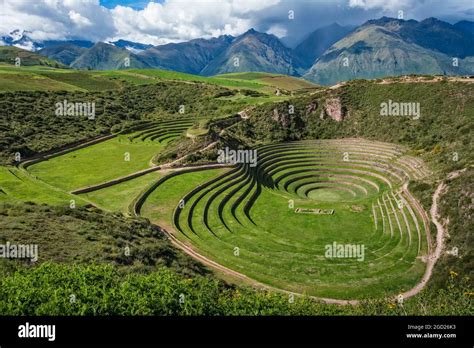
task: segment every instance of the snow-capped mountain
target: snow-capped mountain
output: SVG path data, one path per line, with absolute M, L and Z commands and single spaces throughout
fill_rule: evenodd
M 129 41 L 120 39 L 120 40 L 112 42 L 108 42 L 108 43 L 117 47 L 124 48 L 131 52 L 135 54 L 137 54 L 149 48 L 153 47 L 154 46 L 149 44 L 145 44 Z
M 32 33 L 24 30 L 17 29 L 6 35 L 0 37 L 0 46 L 13 46 L 27 50 L 31 51 L 35 51 L 44 47 L 40 42 L 35 41 L 27 35 Z
M 37 51 L 48 47 L 67 44 L 72 44 L 79 47 L 90 48 L 95 44 L 85 40 L 47 40 L 43 41 L 39 40 L 34 40 L 28 35 L 32 33 L 24 30 L 17 29 L 6 35 L 0 37 L 0 46 L 13 46 L 30 51 Z M 117 47 L 124 48 L 136 54 L 154 46 L 152 45 L 123 40 L 118 40 L 116 41 L 107 43 Z

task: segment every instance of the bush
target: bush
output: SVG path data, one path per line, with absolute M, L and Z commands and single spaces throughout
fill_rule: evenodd
M 230 287 L 215 279 L 199 276 L 190 279 L 178 275 L 165 267 L 149 274 L 124 274 L 111 265 L 89 265 L 85 266 L 45 263 L 39 266 L 31 268 L 22 268 L 10 275 L 0 278 L 0 315 L 188 315 L 432 315 L 472 315 L 473 307 L 471 298 L 473 293 L 468 279 L 451 272 L 447 289 L 425 292 L 415 298 L 408 299 L 402 307 L 391 300 L 377 300 L 365 301 L 357 306 L 345 306 L 325 304 L 308 298 L 295 296 L 292 302 L 287 294 L 244 288 Z

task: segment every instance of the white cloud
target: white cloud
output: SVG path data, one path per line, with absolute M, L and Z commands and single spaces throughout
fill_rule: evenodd
M 225 34 L 236 36 L 253 27 L 280 37 L 293 35 L 297 33 L 306 33 L 318 26 L 330 24 L 338 20 L 342 25 L 346 20 L 351 24 L 361 23 L 370 18 L 377 18 L 383 15 L 397 17 L 397 10 L 403 10 L 407 18 L 423 19 L 430 16 L 471 19 L 467 11 L 472 11 L 472 0 L 458 0 L 454 2 L 443 0 L 210 0 L 165 0 L 161 3 L 149 1 L 143 9 L 120 6 L 110 9 L 101 6 L 99 0 L 0 0 L 2 4 L 0 23 L 0 34 L 5 35 L 15 29 L 29 30 L 32 38 L 38 40 L 79 38 L 94 41 L 107 41 L 121 39 L 154 44 L 183 41 L 201 37 L 213 37 Z M 289 6 L 295 12 L 297 20 L 289 22 L 288 15 Z
M 68 13 L 70 19 L 77 25 L 80 26 L 91 26 L 92 24 L 89 20 L 80 14 L 72 10 Z
M 6 34 L 15 29 L 22 29 L 30 31 L 32 38 L 38 40 L 51 39 L 82 38 L 92 40 L 101 40 L 115 31 L 110 11 L 100 5 L 98 0 L 3 0 L 2 17 L 0 21 L 0 34 Z
M 393 11 L 402 9 L 406 8 L 410 6 L 412 2 L 411 0 L 349 0 L 349 7 L 357 7 L 362 8 L 366 10 L 376 9 L 380 9 Z
M 276 36 L 279 38 L 285 37 L 287 34 L 287 29 L 279 25 L 272 25 L 266 32 L 266 33 L 275 35 Z
M 253 0 L 235 0 L 231 1 L 233 12 L 242 14 L 255 11 L 259 11 L 272 6 L 276 5 L 281 2 L 279 1 L 281 0 L 257 0 L 259 1 Z
M 461 20 L 474 20 L 473 0 L 458 0 L 454 1 L 442 0 L 347 0 L 349 8 L 356 10 L 361 9 L 368 13 L 372 13 L 371 18 L 377 18 L 383 15 L 393 17 L 397 17 L 399 11 L 403 11 L 404 19 L 413 19 L 422 20 L 430 17 L 434 17 L 451 22 L 455 22 Z
M 136 36 L 137 30 L 144 35 L 146 42 L 155 44 L 172 41 L 181 41 L 201 37 L 207 37 L 223 35 L 238 35 L 257 23 L 257 16 L 252 15 L 264 9 L 278 4 L 280 0 L 229 0 L 225 1 L 219 0 L 196 1 L 178 0 L 167 0 L 163 4 L 151 2 L 142 10 L 134 10 L 128 7 L 118 6 L 111 10 L 117 31 L 116 36 L 130 39 Z
M 162 3 L 150 1 L 142 10 L 137 10 L 124 6 L 117 6 L 111 10 L 100 5 L 99 0 L 0 0 L 4 2 L 3 9 L 3 17 L 0 21 L 0 33 L 4 35 L 15 29 L 23 29 L 32 32 L 31 37 L 36 40 L 53 39 L 80 38 L 94 41 L 123 39 L 136 41 L 144 43 L 161 44 L 188 40 L 200 37 L 211 37 L 225 34 L 239 35 L 258 23 L 258 12 L 278 4 L 281 0 L 166 0 Z

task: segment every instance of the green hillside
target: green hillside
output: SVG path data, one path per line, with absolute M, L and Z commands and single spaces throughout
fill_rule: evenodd
M 76 58 L 70 65 L 72 68 L 81 69 L 87 69 L 104 70 L 117 69 L 138 68 L 145 68 L 150 66 L 135 55 L 131 55 L 129 51 L 124 48 L 117 47 L 101 42 L 99 42 Z
M 1 150 L 2 161 L 12 160 L 15 152 L 20 152 L 24 157 L 99 135 L 104 135 L 142 121 L 178 117 L 182 116 L 180 109 L 182 104 L 185 116 L 207 120 L 231 116 L 251 105 L 286 99 L 287 95 L 275 96 L 273 87 L 268 83 L 238 79 L 219 78 L 215 77 L 207 78 L 187 74 L 156 70 L 96 71 L 81 71 L 70 69 L 54 69 L 47 67 L 14 67 L 0 66 L 0 86 L 2 98 L 0 102 L 6 116 L 0 124 L 0 133 L 4 135 L 4 146 Z M 95 121 L 87 120 L 85 116 L 73 117 L 56 117 L 55 112 L 55 104 L 66 100 L 73 103 L 95 102 Z M 281 85 L 286 82 L 282 76 L 283 82 L 275 82 L 274 85 Z
M 276 88 L 286 91 L 294 91 L 314 89 L 316 85 L 301 79 L 284 75 L 261 73 L 243 73 L 219 75 L 212 77 L 205 77 L 172 71 L 153 69 L 101 70 L 102 71 L 66 69 L 55 69 L 45 66 L 31 66 L 15 67 L 5 64 L 0 64 L 0 92 L 5 91 L 40 90 L 46 91 L 61 90 L 78 90 L 97 91 L 122 88 L 126 86 L 154 84 L 165 81 L 184 81 L 211 84 L 237 90 L 254 90 L 273 95 Z
M 309 90 L 318 88 L 318 86 L 310 82 L 303 79 L 291 76 L 286 75 L 265 73 L 255 72 L 247 72 L 243 73 L 230 73 L 218 75 L 214 77 L 221 79 L 235 80 L 237 81 L 241 80 L 245 80 L 263 84 L 269 87 L 278 88 L 282 90 L 290 91 Z
M 65 65 L 56 61 L 35 53 L 22 49 L 12 46 L 0 46 L 0 63 L 4 63 L 12 65 L 16 65 L 17 60 L 15 59 L 20 58 L 19 62 L 20 66 L 34 66 L 38 65 L 45 66 L 60 68 L 65 68 Z

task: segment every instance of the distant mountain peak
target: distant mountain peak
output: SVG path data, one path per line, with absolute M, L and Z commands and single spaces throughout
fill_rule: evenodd
M 250 29 L 246 31 L 243 35 L 252 34 L 258 33 L 254 28 L 250 28 Z
M 242 39 L 248 37 L 255 37 L 259 38 L 268 37 L 275 37 L 274 35 L 261 32 L 254 30 L 256 29 L 251 28 L 244 33 L 239 36 L 236 37 L 237 41 L 238 39 Z
M 384 25 L 391 22 L 402 22 L 405 20 L 401 19 L 394 18 L 392 17 L 382 16 L 381 18 L 375 19 L 371 19 L 364 23 L 362 26 L 369 24 Z
M 413 19 L 407 19 L 409 20 L 395 18 L 391 17 L 384 16 L 378 19 L 372 19 L 367 21 L 363 24 L 360 26 L 363 27 L 369 25 L 388 26 L 386 25 L 393 24 L 397 24 L 401 25 L 406 24 L 416 24 L 419 22 Z
M 97 48 L 112 47 L 116 47 L 113 44 L 100 41 L 99 41 L 95 43 L 94 42 L 93 48 Z
M 204 76 L 227 73 L 252 71 L 253 72 L 263 72 L 278 73 L 292 75 L 298 75 L 300 67 L 299 60 L 293 55 L 293 51 L 285 46 L 275 35 L 259 32 L 252 28 L 234 39 L 231 44 L 206 66 L 201 72 Z
M 455 28 L 464 32 L 474 35 L 474 23 L 473 21 L 463 20 L 464 21 L 460 21 L 455 24 L 454 25 Z
M 374 78 L 410 74 L 471 74 L 474 69 L 474 65 L 471 60 L 463 58 L 474 56 L 474 38 L 448 23 L 435 18 L 428 18 L 420 22 L 413 20 L 405 20 L 386 17 L 369 20 L 351 33 L 335 43 L 321 55 L 305 76 L 312 81 L 323 84 L 332 84 L 357 78 Z M 464 60 L 457 67 L 452 64 L 453 57 Z M 344 66 L 341 62 L 343 57 L 347 59 L 348 65 Z
M 266 33 L 257 31 L 256 30 L 252 28 L 243 34 L 239 36 L 236 37 L 233 41 L 233 43 L 240 42 L 247 40 L 251 40 L 251 41 L 264 43 L 264 44 L 272 46 L 282 46 L 286 48 L 286 46 L 282 43 L 278 37 L 273 34 Z
M 342 27 L 339 23 L 335 22 L 332 23 L 326 26 L 328 28 L 338 28 Z
M 117 47 L 125 48 L 126 49 L 134 53 L 138 53 L 154 46 L 150 44 L 145 44 L 126 40 L 120 39 L 116 41 L 110 42 L 109 43 Z
M 353 29 L 350 27 L 345 27 L 341 26 L 337 23 L 334 23 L 317 29 L 306 36 L 295 48 L 295 53 L 300 59 L 302 61 L 303 67 L 308 68 L 313 65 L 316 59 L 333 44 L 348 34 Z
M 437 18 L 433 17 L 429 17 L 421 21 L 421 23 L 447 23 Z
M 2 36 L 0 39 L 4 45 L 9 46 L 13 46 L 27 50 L 31 51 L 35 51 L 43 47 L 40 43 L 36 42 L 29 37 L 30 32 L 25 30 L 17 29 L 11 31 L 8 35 Z
M 9 33 L 10 37 L 14 40 L 20 40 L 24 37 L 31 33 L 31 32 L 25 30 L 15 29 Z

